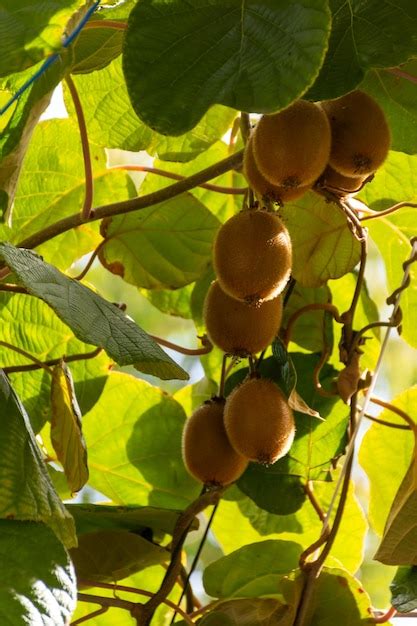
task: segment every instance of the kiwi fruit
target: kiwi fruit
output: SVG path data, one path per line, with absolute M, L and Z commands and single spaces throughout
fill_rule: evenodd
M 390 131 L 383 111 L 379 105 L 374 99 L 364 92 L 356 90 L 336 99 L 321 102 L 321 106 L 328 117 L 331 129 L 332 142 L 329 163 L 333 169 L 345 176 L 352 177 L 365 176 L 374 172 L 381 166 L 388 154 L 390 143 Z
M 328 189 L 339 196 L 351 195 L 359 191 L 362 187 L 364 183 L 368 178 L 368 176 L 360 176 L 350 177 L 342 175 L 330 166 L 328 166 L 323 173 L 318 182 L 321 187 Z
M 295 424 L 292 410 L 289 406 L 286 398 L 277 385 L 269 379 L 251 378 L 235 388 L 227 398 L 224 415 L 224 421 L 227 434 L 231 444 L 236 451 L 253 461 L 265 464 L 272 464 L 289 452 L 295 433 Z
M 190 474 L 208 486 L 220 486 L 229 484 L 238 479 L 247 467 L 248 460 L 233 449 L 228 439 L 224 425 L 224 412 L 225 400 L 218 398 L 213 398 L 198 408 L 186 422 L 183 432 L 182 444 L 183 460 Z
M 281 323 L 282 315 L 282 300 L 281 295 L 275 298 L 256 305 L 240 301 L 226 294 L 221 288 L 218 281 L 214 281 L 209 288 L 204 304 L 204 317 L 207 333 L 211 342 L 226 353 L 244 357 L 257 353 L 266 348 L 273 340 L 277 334 Z
M 266 210 L 251 210 L 243 211 L 235 215 L 222 225 L 218 232 L 214 243 L 213 258 L 214 267 L 219 284 L 224 292 L 233 297 L 251 303 L 256 303 L 273 298 L 282 292 L 290 276 L 292 259 L 292 251 L 291 242 L 287 229 L 277 215 Z
M 317 104 L 303 100 L 298 100 L 282 111 L 262 117 L 253 131 L 253 149 L 256 165 L 263 176 L 273 184 L 288 189 L 303 187 L 310 185 L 318 178 L 327 165 L 330 153 L 331 134 L 329 122 L 325 113 Z
M 257 166 L 253 152 L 253 139 L 252 135 L 245 147 L 243 166 L 243 172 L 252 190 L 263 198 L 277 203 L 281 205 L 287 202 L 298 199 L 306 193 L 311 187 L 311 185 L 300 187 L 288 187 L 286 188 L 275 185 L 269 181 L 262 175 Z

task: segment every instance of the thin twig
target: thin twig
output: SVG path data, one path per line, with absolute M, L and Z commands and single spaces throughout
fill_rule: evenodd
M 52 376 L 52 371 L 50 367 L 46 364 L 33 355 L 26 351 L 18 347 L 4 341 L 0 341 L 0 345 L 17 353 L 36 364 L 37 368 L 41 368 L 46 370 Z M 3 372 L 7 373 L 7 368 L 3 368 Z
M 200 337 L 203 347 L 196 349 L 192 349 L 181 346 L 154 335 L 149 335 L 155 342 L 163 346 L 171 349 L 181 354 L 194 356 L 203 355 L 207 354 L 211 352 L 213 348 L 212 344 L 206 335 Z
M 219 385 L 219 397 L 222 398 L 224 397 L 225 382 L 227 373 L 226 366 L 228 356 L 229 355 L 225 354 L 223 356 L 221 373 Z
M 360 218 L 360 222 L 367 220 L 374 219 L 388 215 L 393 213 L 404 207 L 417 208 L 417 204 L 410 202 L 404 201 L 396 204 L 382 211 L 372 211 L 370 214 Z
M 90 257 L 82 271 L 76 276 L 73 277 L 73 279 L 79 281 L 83 279 L 90 269 L 99 252 L 106 242 L 106 240 L 102 240 L 92 253 Z
M 283 338 L 283 342 L 287 347 L 290 342 L 294 324 L 304 314 L 310 311 L 327 311 L 332 314 L 335 321 L 341 324 L 343 321 L 336 306 L 330 303 L 312 303 L 302 307 L 293 313 L 288 320 L 286 329 L 285 330 Z
M 139 165 L 122 165 L 112 166 L 107 169 L 112 170 L 117 170 L 134 171 L 151 173 L 175 180 L 181 181 L 186 179 L 186 177 L 177 173 L 167 171 L 162 169 L 149 166 Z M 243 195 L 247 192 L 247 188 L 239 188 L 220 186 L 208 183 L 203 183 L 198 186 L 217 193 L 233 195 Z
M 403 430 L 411 430 L 410 426 L 401 424 L 398 424 L 379 419 L 379 418 L 372 416 L 369 414 L 364 414 L 364 417 L 368 419 L 381 425 L 383 425 L 391 428 Z
M 382 615 L 376 616 L 370 619 L 371 622 L 376 624 L 380 624 L 388 622 L 392 617 L 396 616 L 397 612 L 396 608 L 392 606 L 385 612 Z
M 241 163 L 243 154 L 243 149 L 226 158 L 185 179 L 144 196 L 104 205 L 93 209 L 89 219 L 85 220 L 79 212 L 49 225 L 44 229 L 28 237 L 17 244 L 18 247 L 33 249 L 61 234 L 88 222 L 100 220 L 104 218 L 140 210 L 159 203 L 177 196 L 191 189 L 228 171 Z
M 53 366 L 59 364 L 62 360 L 66 363 L 83 360 L 87 360 L 92 359 L 99 355 L 103 351 L 100 347 L 88 353 L 84 353 L 66 356 L 45 361 L 41 362 L 36 360 L 35 363 L 31 364 L 15 366 L 7 366 L 1 369 L 7 374 L 19 372 L 23 372 L 32 371 L 43 368 L 46 366 Z M 27 356 L 27 353 L 24 354 Z
M 371 402 L 388 410 L 397 415 L 406 421 L 409 427 L 414 431 L 416 431 L 417 427 L 416 423 L 406 412 L 390 403 L 374 396 L 371 396 L 370 399 Z
M 26 294 L 24 295 L 29 295 L 29 293 L 27 289 L 23 286 L 15 284 L 7 283 L 0 283 L 0 291 L 8 292 Z
M 70 626 L 76 626 L 80 624 L 90 620 L 93 618 L 103 614 L 107 612 L 109 608 L 108 606 L 104 607 L 101 607 L 101 608 L 86 615 L 72 622 L 71 622 Z
M 100 596 L 92 594 L 88 594 L 79 592 L 77 595 L 79 601 L 88 602 L 100 605 L 100 606 L 120 608 L 129 611 L 131 611 L 135 605 L 135 603 L 115 597 L 110 597 Z
M 325 522 L 325 515 L 318 501 L 315 496 L 314 491 L 313 483 L 310 479 L 304 486 L 304 490 L 309 500 L 317 514 L 321 522 Z
M 65 80 L 68 86 L 71 95 L 75 110 L 79 129 L 83 155 L 84 164 L 85 186 L 85 195 L 83 207 L 81 213 L 83 220 L 87 220 L 89 219 L 93 201 L 93 178 L 91 158 L 86 124 L 82 105 L 74 82 L 69 74 L 66 74 Z
M 313 371 L 313 381 L 315 388 L 320 395 L 324 397 L 333 397 L 339 394 L 335 391 L 328 391 L 323 388 L 320 382 L 320 374 L 321 370 L 327 361 L 330 355 L 330 352 L 326 347 L 323 351 L 318 362 Z

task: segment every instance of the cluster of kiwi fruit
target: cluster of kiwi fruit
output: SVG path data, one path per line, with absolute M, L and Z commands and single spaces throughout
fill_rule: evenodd
M 244 159 L 244 172 L 253 190 L 260 196 L 280 204 L 300 198 L 309 189 L 319 190 L 324 189 L 340 196 L 351 194 L 361 189 L 385 160 L 390 146 L 390 131 L 383 111 L 373 98 L 361 90 L 355 90 L 339 98 L 315 103 L 303 100 L 298 100 L 285 109 L 274 114 L 263 116 L 256 126 L 246 147 Z
M 210 287 L 205 300 L 204 315 L 207 333 L 212 343 L 228 354 L 237 357 L 250 357 L 267 348 L 279 331 L 283 306 L 281 294 L 290 276 L 292 261 L 291 241 L 287 229 L 271 207 L 271 201 L 281 204 L 297 199 L 310 189 L 326 189 L 339 196 L 350 194 L 360 189 L 386 158 L 390 143 L 390 132 L 383 112 L 377 103 L 364 92 L 354 91 L 340 98 L 316 103 L 299 100 L 280 112 L 262 117 L 248 139 L 245 150 L 243 169 L 250 187 L 265 203 L 244 210 L 230 219 L 219 229 L 214 244 L 213 263 L 217 278 Z M 183 433 L 183 459 L 190 473 L 207 485 L 227 485 L 238 479 L 251 461 L 269 465 L 285 455 L 291 447 L 295 433 L 294 416 L 285 396 L 273 381 L 262 378 L 255 372 L 234 389 L 227 399 L 215 397 L 200 406 L 187 421 Z
M 211 341 L 224 352 L 235 357 L 251 357 L 268 347 L 277 334 L 281 324 L 283 304 L 281 294 L 290 276 L 292 260 L 291 242 L 287 229 L 275 212 L 255 207 L 245 209 L 231 218 L 219 229 L 214 243 L 213 263 L 217 278 L 211 285 L 205 298 L 204 315 L 207 333 Z M 183 435 L 183 459 L 190 473 L 207 485 L 226 485 L 237 480 L 246 468 L 249 461 L 271 464 L 286 454 L 291 446 L 295 432 L 294 418 L 285 396 L 273 381 L 260 378 L 256 373 L 244 380 L 226 399 L 215 397 L 198 408 L 186 423 Z

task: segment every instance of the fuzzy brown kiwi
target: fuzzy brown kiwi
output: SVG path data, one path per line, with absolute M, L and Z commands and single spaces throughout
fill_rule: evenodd
M 321 187 L 328 189 L 339 196 L 344 196 L 351 195 L 358 192 L 369 177 L 367 176 L 350 177 L 342 175 L 330 166 L 328 166 L 323 173 L 318 182 Z
M 225 428 L 230 442 L 235 450 L 249 459 L 264 464 L 272 464 L 289 452 L 295 433 L 295 424 L 292 410 L 289 406 L 286 398 L 277 385 L 272 380 L 254 378 L 245 381 L 232 392 L 227 398 L 224 415 Z
M 189 472 L 196 478 L 206 485 L 218 486 L 230 484 L 239 478 L 247 466 L 248 460 L 233 449 L 228 439 L 224 425 L 224 400 L 215 398 L 205 403 L 195 411 L 185 424 L 183 432 L 182 443 L 183 460 Z
M 370 96 L 364 92 L 356 90 L 336 99 L 321 102 L 321 106 L 328 117 L 331 126 L 332 142 L 329 163 L 336 171 L 343 175 L 352 177 L 369 175 L 374 172 L 381 166 L 388 154 L 390 143 L 390 130 L 383 111 L 377 102 Z
M 251 303 L 256 303 L 276 297 L 284 288 L 290 276 L 292 260 L 292 251 L 291 242 L 287 229 L 275 213 L 264 210 L 245 210 L 235 215 L 222 225 L 216 236 L 213 252 L 213 263 L 219 284 L 225 293 L 233 297 Z
M 321 108 L 314 103 L 303 100 L 298 100 L 285 109 L 274 114 L 262 116 L 253 133 L 253 149 L 256 165 L 263 176 L 272 183 L 286 189 L 304 187 L 313 183 L 318 178 L 325 168 L 329 159 L 331 138 L 329 121 Z
M 275 185 L 269 181 L 262 175 L 257 166 L 253 152 L 253 138 L 251 136 L 245 147 L 243 166 L 243 172 L 251 188 L 262 197 L 277 203 L 281 205 L 287 202 L 295 200 L 301 197 L 311 188 L 311 184 L 303 187 L 288 187 L 286 188 Z
M 277 334 L 281 323 L 282 315 L 282 300 L 281 296 L 257 305 L 245 303 L 229 296 L 221 288 L 218 281 L 214 281 L 209 288 L 204 305 L 204 317 L 207 333 L 212 342 L 226 353 L 241 356 L 255 354 L 266 348 L 273 340 Z

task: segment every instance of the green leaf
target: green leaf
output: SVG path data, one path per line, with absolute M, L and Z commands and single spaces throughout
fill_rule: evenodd
M 44 300 L 73 331 L 76 336 L 83 341 L 103 347 L 112 358 L 121 365 L 133 364 L 139 370 L 166 379 L 176 378 L 187 379 L 188 375 L 169 357 L 164 353 L 154 341 L 116 306 L 108 302 L 80 283 L 67 277 L 52 266 L 43 262 L 41 258 L 31 251 L 19 249 L 4 243 L 0 245 L 0 257 L 15 271 L 19 278 L 31 293 Z
M 144 289 L 140 291 L 152 304 L 162 312 L 171 315 L 181 317 L 185 319 L 190 319 L 192 315 L 190 308 L 190 300 L 195 284 L 194 282 L 181 288 L 173 289 L 152 289 L 148 290 Z
M 68 547 L 76 546 L 76 540 L 73 520 L 66 510 L 54 489 L 47 471 L 27 415 L 4 373 L 0 370 L 0 414 L 3 420 L 3 427 L 0 432 L 0 517 L 5 518 L 9 517 L 21 520 L 41 521 L 49 524 L 62 542 Z
M 190 194 L 184 194 L 143 210 L 109 218 L 103 221 L 101 229 L 105 242 L 99 253 L 99 257 L 104 266 L 114 273 L 120 275 L 129 283 L 149 289 L 162 288 L 174 289 L 189 284 L 202 276 L 210 264 L 212 243 L 220 223 L 199 201 Z
M 166 562 L 171 558 L 168 550 L 152 543 L 139 535 L 122 530 L 109 529 L 82 534 L 78 541 L 78 547 L 70 550 L 71 557 L 79 583 L 84 586 L 83 580 L 99 582 L 116 582 L 149 566 Z M 89 587 L 94 586 L 88 583 Z
M 417 608 L 417 567 L 399 567 L 395 576 L 390 586 L 391 594 L 392 598 L 391 599 L 392 605 L 398 612 L 405 613 L 411 612 Z
M 67 504 L 66 507 L 73 517 L 76 525 L 77 535 L 100 530 L 108 530 L 113 529 L 130 531 L 139 534 L 146 534 L 149 530 L 159 533 L 163 532 L 172 535 L 179 515 L 176 511 L 163 509 L 154 507 L 120 506 L 96 504 Z M 198 528 L 198 520 L 196 519 L 192 529 Z
M 270 467 L 266 467 L 256 464 L 251 464 L 238 483 L 243 492 L 254 500 L 259 507 L 272 513 L 283 515 L 296 512 L 303 504 L 305 495 L 301 480 L 325 480 L 333 458 L 341 454 L 345 446 L 348 412 L 345 405 L 335 397 L 323 397 L 317 393 L 310 374 L 319 361 L 319 355 L 291 354 L 297 375 L 297 390 L 308 406 L 317 411 L 326 420 L 320 421 L 315 417 L 301 413 L 295 412 L 296 430 L 295 440 L 288 454 Z M 274 379 L 277 375 L 277 369 L 273 359 L 268 359 L 262 363 L 260 370 L 262 375 Z M 325 388 L 329 386 L 329 381 L 334 379 L 335 370 L 327 364 L 322 370 L 322 383 Z M 281 383 L 275 378 L 276 382 Z
M 204 571 L 203 582 L 206 593 L 215 598 L 248 597 L 258 597 L 264 595 L 276 595 L 279 581 L 281 577 L 297 567 L 302 548 L 299 544 L 289 541 L 269 540 L 247 545 L 232 553 L 210 564 Z
M 118 504 L 147 504 L 169 508 L 183 508 L 198 495 L 201 486 L 188 475 L 182 462 L 181 445 L 182 428 L 185 421 L 185 413 L 179 404 L 159 389 L 126 374 L 111 372 L 99 401 L 83 420 L 85 436 L 89 452 L 90 484 Z
M 71 372 L 66 363 L 62 361 L 54 367 L 52 376 L 51 393 L 52 418 L 51 423 L 51 440 L 58 459 L 62 464 L 71 492 L 76 493 L 83 487 L 88 480 L 87 450 L 82 432 L 82 422 L 81 413 L 75 393 Z
M 319 100 L 333 98 L 352 90 L 360 83 L 368 69 L 374 68 L 393 67 L 404 62 L 416 53 L 417 45 L 416 29 L 417 25 L 417 6 L 413 0 L 404 0 L 395 4 L 387 0 L 369 0 L 364 3 L 358 0 L 347 3 L 342 0 L 331 0 L 330 5 L 333 17 L 329 47 L 322 69 L 316 82 L 308 94 L 311 99 Z
M 85 174 L 78 129 L 67 119 L 55 119 L 40 123 L 36 128 L 24 163 L 16 192 L 12 228 L 0 227 L 0 238 L 13 243 L 17 243 L 63 218 L 80 211 L 84 201 L 85 191 Z M 75 260 L 96 247 L 101 240 L 96 223 L 83 225 L 57 237 L 39 247 L 38 251 L 48 260 L 63 269 L 69 268 Z M 94 206 L 107 203 L 110 197 L 112 201 L 124 200 L 136 194 L 130 178 L 122 172 L 109 171 L 106 166 L 106 156 L 104 150 L 90 143 L 94 190 Z
M 415 154 L 417 142 L 417 107 L 414 96 L 415 88 L 414 84 L 408 81 L 383 70 L 376 69 L 368 72 L 359 88 L 374 97 L 383 109 L 387 118 L 392 138 L 391 149 L 409 154 Z M 415 76 L 417 69 L 417 62 L 413 60 L 401 67 L 403 71 Z
M 327 3 L 322 0 L 315 0 L 302 7 L 293 0 L 278 4 L 273 0 L 266 0 L 261 4 L 219 0 L 194 0 L 190 3 L 182 0 L 162 4 L 151 0 L 137 4 L 130 14 L 124 49 L 123 68 L 130 97 L 134 108 L 141 119 L 152 128 L 163 134 L 178 135 L 193 128 L 210 106 L 219 103 L 244 111 L 265 112 L 282 109 L 303 94 L 317 76 L 327 47 L 330 19 Z
M 253 598 L 245 599 L 233 600 L 222 602 L 206 615 L 203 618 L 199 623 L 202 626 L 272 626 L 289 626 L 293 622 L 288 621 L 288 609 L 280 602 L 271 598 Z
M 57 626 L 67 626 L 75 608 L 77 596 L 76 581 L 73 568 L 67 553 L 61 543 L 47 526 L 41 523 L 5 520 L 0 520 L 0 603 L 0 621 L 4 624 L 12 624 L 16 626 L 50 624 Z
M 291 335 L 291 342 L 307 350 L 314 352 L 319 352 L 323 350 L 324 344 L 324 337 L 326 337 L 326 345 L 331 349 L 332 339 L 332 326 L 331 317 L 329 322 L 329 315 L 322 310 L 312 310 L 304 313 L 296 320 Z M 282 327 L 287 328 L 289 318 L 302 308 L 311 304 L 319 304 L 331 302 L 331 293 L 327 286 L 308 288 L 296 283 L 284 311 Z
M 121 59 L 116 59 L 107 65 L 109 56 L 117 51 L 122 31 L 112 30 L 112 39 L 108 40 L 109 29 L 91 29 L 85 33 L 80 55 L 92 55 L 80 60 L 71 71 L 76 72 L 91 71 L 92 66 L 96 65 L 95 70 L 88 74 L 75 74 L 73 78 L 83 107 L 90 140 L 103 147 L 137 151 L 146 149 L 150 154 L 157 154 L 162 159 L 172 161 L 188 161 L 206 150 L 226 133 L 236 114 L 235 111 L 222 106 L 213 107 L 193 130 L 179 137 L 172 138 L 156 133 L 140 121 L 132 107 L 127 91 L 125 80 L 122 72 Z M 74 104 L 67 88 L 64 84 L 64 96 L 66 105 L 75 123 Z M 101 43 L 106 45 L 104 56 L 100 47 Z M 89 39 L 94 32 L 94 40 Z M 77 46 L 75 50 L 77 61 Z
M 417 435 L 414 431 L 414 450 L 410 465 L 393 500 L 385 526 L 381 543 L 374 558 L 388 565 L 417 565 L 417 550 L 416 546 L 417 536 L 417 456 L 416 452 L 417 444 Z
M 104 68 L 114 59 L 121 54 L 124 34 L 122 29 L 117 29 L 107 26 L 104 19 L 102 28 L 97 27 L 81 31 L 72 46 L 72 54 L 71 73 L 76 74 L 81 74 L 98 71 Z M 99 13 L 95 18 L 100 16 Z
M 294 278 L 305 287 L 318 287 L 324 284 L 327 280 L 339 278 L 353 269 L 360 259 L 360 243 L 354 236 L 349 228 L 345 214 L 337 205 L 327 201 L 321 196 L 313 192 L 309 192 L 300 199 L 281 208 L 280 212 L 287 227 L 291 238 L 293 250 L 293 264 L 292 273 Z
M 64 75 L 66 68 L 66 57 L 63 62 L 58 61 L 53 65 L 21 95 L 10 119 L 0 138 L 0 222 L 5 222 L 10 226 L 12 222 L 12 209 L 17 184 L 23 160 L 33 132 L 41 115 L 49 104 L 52 93 Z M 33 69 L 14 75 L 0 82 L 0 88 L 14 94 L 26 81 L 32 75 Z
M 81 0 L 67 0 L 63 3 L 59 0 L 53 0 L 46 3 L 33 2 L 33 0 L 21 0 L 16 3 L 6 3 L 2 5 L 2 27 L 0 41 L 0 76 L 4 76 L 13 72 L 17 72 L 31 66 L 50 54 L 61 49 L 62 45 L 62 40 L 68 21 L 77 9 L 85 3 Z
M 372 526 L 377 533 L 381 535 L 392 503 L 402 480 L 408 469 L 413 452 L 414 439 L 411 432 L 406 430 L 393 429 L 374 422 L 363 438 L 359 454 L 359 460 L 367 475 L 370 482 L 369 513 L 369 519 Z M 417 401 L 417 386 L 414 386 L 395 397 L 391 402 L 395 406 L 409 415 L 413 415 Z M 390 411 L 386 409 L 380 413 L 379 418 L 392 423 L 404 425 L 404 420 Z

